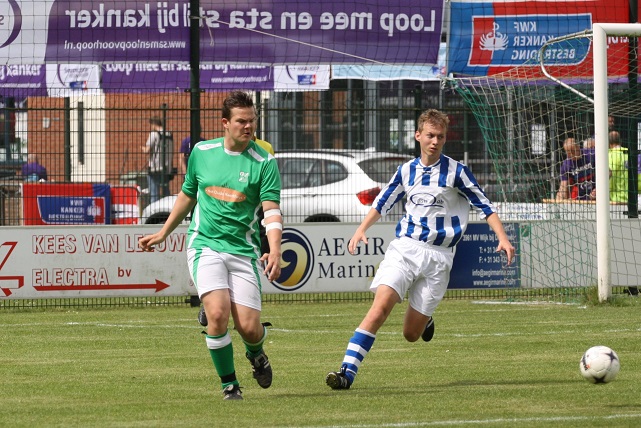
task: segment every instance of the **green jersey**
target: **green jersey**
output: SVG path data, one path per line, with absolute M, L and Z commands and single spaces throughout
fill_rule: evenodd
M 625 203 L 628 199 L 628 173 L 627 166 L 628 155 L 627 148 L 617 147 L 609 149 L 608 163 L 611 174 L 609 182 L 610 192 L 610 201 L 614 202 Z
M 196 198 L 197 202 L 188 231 L 188 248 L 200 249 L 209 248 L 215 251 L 254 258 L 260 257 L 259 218 L 257 214 L 263 201 L 280 202 L 281 183 L 277 163 L 273 156 L 252 141 L 242 153 L 231 152 L 224 149 L 223 138 L 199 142 L 191 152 L 184 184 L 181 190 L 189 197 Z

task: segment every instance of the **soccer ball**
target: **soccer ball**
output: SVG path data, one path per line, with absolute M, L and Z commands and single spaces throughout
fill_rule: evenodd
M 592 383 L 607 383 L 614 380 L 620 369 L 620 361 L 615 351 L 606 346 L 595 346 L 588 349 L 581 358 L 580 363 L 580 372 L 585 379 Z

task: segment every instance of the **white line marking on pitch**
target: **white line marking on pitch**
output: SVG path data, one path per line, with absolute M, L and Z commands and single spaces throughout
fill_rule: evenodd
M 529 305 L 533 306 L 542 305 L 555 305 L 576 306 L 580 306 L 580 303 L 562 302 L 540 301 L 471 301 L 472 304 L 498 305 L 525 305 L 529 306 Z
M 108 323 L 95 321 L 97 322 L 66 322 L 61 324 L 68 326 L 90 326 L 106 328 L 135 328 L 146 329 L 150 327 L 158 328 L 177 329 L 202 329 L 201 325 L 192 325 L 190 320 L 190 325 L 182 324 L 173 325 L 159 324 L 143 321 L 128 324 L 120 323 Z M 565 330 L 561 331 L 551 331 L 542 333 L 512 332 L 476 333 L 477 334 L 465 333 L 441 333 L 442 336 L 448 336 L 457 338 L 474 337 L 503 337 L 516 336 L 539 335 L 548 335 L 568 334 L 580 332 L 585 332 L 582 330 Z M 269 332 L 275 332 L 297 334 L 305 334 L 309 333 L 318 334 L 342 334 L 349 330 L 340 329 L 334 330 L 285 329 L 271 327 Z M 0 328 L 6 328 L 27 327 L 43 325 L 51 327 L 52 323 L 33 323 L 11 324 L 4 324 L 0 323 Z M 641 327 L 637 328 L 628 328 L 608 329 L 603 331 L 609 333 L 615 333 L 636 332 L 641 331 Z M 376 334 L 384 336 L 395 336 L 403 334 L 399 331 L 380 331 Z
M 604 416 L 569 416 L 547 417 L 513 418 L 506 418 L 479 420 L 449 420 L 425 422 L 388 423 L 345 425 L 317 426 L 310 426 L 307 428 L 358 428 L 381 427 L 395 427 L 399 428 L 410 427 L 440 426 L 461 425 L 482 425 L 504 423 L 553 422 L 580 421 L 594 421 L 620 419 L 641 418 L 641 412 L 634 414 L 620 414 Z

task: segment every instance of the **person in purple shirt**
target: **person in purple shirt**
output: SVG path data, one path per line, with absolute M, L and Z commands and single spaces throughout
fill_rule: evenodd
M 188 162 L 191 150 L 191 136 L 187 136 L 182 140 L 181 144 L 180 153 L 182 154 L 181 161 L 180 166 L 181 164 L 181 173 L 183 176 L 186 174 Z M 202 136 L 199 138 L 199 142 L 205 140 Z
M 639 176 L 638 183 L 637 182 L 638 186 L 639 193 L 641 193 L 641 152 L 638 156 L 637 163 L 637 172 Z
M 47 181 L 47 172 L 46 168 L 39 163 L 38 156 L 35 154 L 29 154 L 27 159 L 27 163 L 22 166 L 21 172 L 24 180 L 37 182 L 42 180 Z
M 580 146 L 574 138 L 567 138 L 563 145 L 567 158 L 562 162 L 560 170 L 560 184 L 556 199 L 559 200 L 594 200 L 596 197 L 595 178 L 594 165 L 595 167 L 594 154 L 588 151 L 582 151 Z

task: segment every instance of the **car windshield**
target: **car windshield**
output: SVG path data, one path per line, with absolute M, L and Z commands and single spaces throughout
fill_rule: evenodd
M 392 177 L 400 165 L 406 162 L 409 158 L 397 157 L 387 157 L 383 158 L 377 158 L 365 160 L 360 162 L 359 165 L 368 176 L 374 181 L 381 183 L 387 183 Z
M 281 176 L 282 189 L 290 189 L 322 186 L 338 182 L 347 178 L 348 172 L 339 162 L 325 159 L 317 159 L 306 157 L 293 157 L 295 158 L 277 159 Z

